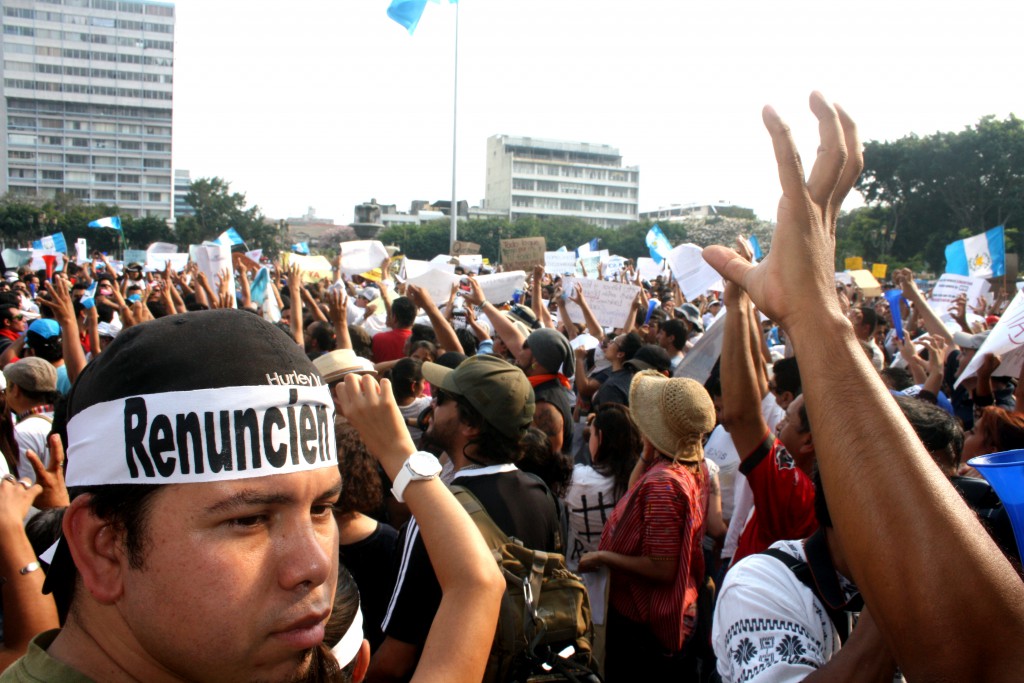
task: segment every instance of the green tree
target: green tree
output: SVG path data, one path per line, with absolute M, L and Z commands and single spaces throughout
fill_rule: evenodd
M 265 254 L 273 256 L 283 248 L 285 236 L 280 225 L 267 221 L 260 208 L 256 205 L 246 208 L 246 197 L 244 193 L 230 192 L 230 183 L 218 177 L 198 179 L 192 182 L 186 200 L 195 210 L 195 216 L 184 216 L 178 219 L 175 229 L 175 241 L 185 250 L 189 244 L 198 244 L 205 240 L 212 240 L 229 228 L 234 228 L 243 238 L 251 249 L 263 249 Z
M 1012 115 L 1004 121 L 989 116 L 959 132 L 940 132 L 924 137 L 912 135 L 890 142 L 871 141 L 865 144 L 865 171 L 858 183 L 858 188 L 869 207 L 882 208 L 885 212 L 872 215 L 872 219 L 883 220 L 887 229 L 885 237 L 889 244 L 885 254 L 895 260 L 908 260 L 921 255 L 932 268 L 942 269 L 945 245 L 966 235 L 976 234 L 1002 223 L 1009 227 L 1024 215 L 1024 121 Z M 1018 232 L 1007 246 L 1010 251 L 1024 246 Z

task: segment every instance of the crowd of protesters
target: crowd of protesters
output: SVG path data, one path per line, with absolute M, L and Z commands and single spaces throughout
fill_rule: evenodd
M 810 103 L 821 124 L 822 148 L 806 181 L 785 127 L 770 108 L 764 114 L 779 160 L 783 197 L 771 255 L 756 265 L 747 243 L 707 249 L 704 258 L 724 276 L 724 289 L 689 300 L 668 275 L 645 281 L 630 265 L 606 278 L 640 286 L 624 326 L 601 324 L 581 288 L 537 266 L 511 301 L 491 301 L 470 272 L 439 302 L 391 268 L 400 253 L 358 276 L 346 276 L 342 256 L 331 278 L 311 278 L 294 264 L 257 263 L 240 254 L 215 283 L 195 267 L 149 272 L 138 264 L 67 261 L 57 276 L 20 268 L 0 282 L 0 359 L 5 419 L 0 424 L 0 579 L 3 609 L 0 681 L 214 680 L 219 681 L 475 681 L 485 674 L 505 585 L 487 545 L 448 487 L 468 492 L 505 535 L 530 549 L 562 555 L 586 585 L 592 610 L 590 671 L 608 681 L 1014 680 L 1020 671 L 1024 618 L 1020 557 L 1005 506 L 967 459 L 1024 446 L 1024 378 L 999 372 L 1001 358 L 984 357 L 975 375 L 957 382 L 1008 304 L 1007 296 L 935 309 L 908 270 L 896 270 L 888 286 L 902 290 L 901 311 L 832 279 L 835 217 L 863 162 L 852 121 L 815 93 Z M 272 274 L 263 304 L 253 300 L 253 283 L 262 268 Z M 579 307 L 583 320 L 570 319 L 567 301 Z

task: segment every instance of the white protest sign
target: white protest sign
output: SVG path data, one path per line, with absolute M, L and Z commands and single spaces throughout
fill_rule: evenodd
M 383 244 L 376 240 L 363 240 L 359 241 L 344 242 L 340 244 L 341 262 L 341 271 L 347 275 L 356 275 L 370 271 L 381 266 L 388 254 Z
M 233 269 L 230 246 L 211 242 L 205 242 L 201 245 L 191 245 L 189 254 L 192 260 L 196 262 L 199 269 L 206 277 L 216 296 L 221 293 L 215 289 L 222 278 L 230 294 L 231 307 L 237 307 L 235 292 L 235 281 L 232 275 Z M 227 276 L 223 277 L 226 270 Z
M 88 259 L 88 255 L 87 242 L 86 238 L 78 238 L 75 245 L 76 251 L 76 259 L 79 264 L 85 263 Z
M 408 283 L 423 289 L 435 304 L 439 306 L 446 303 L 449 299 L 452 285 L 460 282 L 461 278 L 454 274 L 435 268 L 431 268 L 414 277 L 410 277 Z
M 672 249 L 667 260 L 674 276 L 686 298 L 690 300 L 695 299 L 709 291 L 723 291 L 721 276 L 709 265 L 705 262 L 702 256 L 702 248 L 694 244 L 687 243 L 679 245 Z
M 626 258 L 618 255 L 610 255 L 606 262 L 605 269 L 605 276 L 617 277 L 624 270 Z
M 475 273 L 478 273 L 483 263 L 483 257 L 479 254 L 471 255 L 467 254 L 458 256 L 459 265 L 465 270 Z
M 576 273 L 577 277 L 598 278 L 598 273 L 600 261 L 600 254 L 597 252 L 592 252 L 585 255 L 581 255 L 579 259 Z
M 575 292 L 575 285 L 580 284 L 587 304 L 602 327 L 618 328 L 623 327 L 628 319 L 640 288 L 634 285 L 586 278 L 569 278 L 562 284 L 565 292 Z M 570 300 L 566 300 L 566 309 L 572 321 L 585 323 L 582 310 Z
M 596 348 L 600 345 L 600 340 L 592 335 L 585 333 L 578 335 L 569 342 L 572 349 L 582 348 L 587 351 Z
M 725 329 L 725 324 L 715 324 L 708 329 L 697 342 L 686 354 L 683 359 L 672 373 L 673 377 L 686 377 L 702 383 L 706 382 L 710 376 L 715 363 L 721 354 Z
M 854 282 L 852 277 L 848 271 L 844 271 L 842 272 L 836 272 L 834 276 L 834 281 L 841 284 L 846 285 L 850 285 L 852 286 Z
M 146 252 L 150 255 L 158 253 L 178 253 L 178 248 L 175 244 L 163 242 L 154 242 L 147 247 Z
M 486 275 L 477 277 L 476 280 L 480 285 L 486 299 L 496 305 L 512 300 L 515 290 L 524 288 L 526 275 L 524 271 L 513 271 Z
M 402 276 L 406 281 L 419 276 L 433 268 L 433 266 L 430 262 L 426 261 L 404 258 L 402 268 L 404 272 Z
M 246 252 L 246 256 L 253 261 L 259 264 L 262 258 L 262 249 L 257 249 L 250 251 Z
M 639 257 L 637 260 L 637 267 L 642 279 L 653 282 L 659 276 L 663 274 L 664 270 L 663 264 L 656 262 L 653 258 L 645 257 Z
M 54 272 L 59 272 L 63 270 L 63 260 L 54 249 L 37 249 L 33 248 L 31 265 L 32 269 L 37 271 L 46 269 L 46 264 L 43 255 L 55 256 L 54 267 Z
M 454 273 L 455 268 L 454 257 L 450 255 L 437 255 L 429 262 L 435 269 L 450 273 Z
M 946 273 L 941 275 L 930 294 L 930 304 L 940 316 L 949 316 L 949 309 L 959 295 L 966 294 L 969 307 L 990 290 L 991 285 L 984 279 Z
M 967 378 L 975 375 L 986 354 L 1003 355 L 1019 350 L 1024 344 L 1024 293 L 1018 292 L 956 382 L 954 386 L 958 386 Z
M 576 271 L 576 256 L 573 252 L 563 251 L 558 251 L 554 252 L 545 252 L 545 270 L 549 273 L 555 275 L 573 275 Z
M 170 261 L 172 269 L 176 272 L 182 272 L 188 264 L 189 258 L 189 253 L 150 253 L 145 264 L 146 269 L 153 272 L 164 272 L 167 262 Z

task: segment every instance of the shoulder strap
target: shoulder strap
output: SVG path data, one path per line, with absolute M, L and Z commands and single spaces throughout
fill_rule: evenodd
M 841 642 L 845 643 L 849 636 L 849 620 L 846 612 L 842 609 L 835 609 L 822 596 L 812 574 L 810 566 L 805 562 L 777 548 L 772 547 L 765 550 L 760 553 L 776 559 L 785 564 L 799 581 L 811 590 L 814 595 L 824 607 L 839 636 Z
M 452 484 L 449 489 L 474 522 L 490 548 L 498 553 L 500 559 L 500 548 L 512 540 L 499 528 L 473 493 L 463 486 Z

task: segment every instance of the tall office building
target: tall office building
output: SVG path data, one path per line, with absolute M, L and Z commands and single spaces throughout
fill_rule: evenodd
M 485 204 L 487 209 L 507 211 L 513 220 L 521 216 L 569 216 L 582 218 L 600 227 L 614 227 L 638 220 L 639 167 L 622 167 L 622 156 L 616 148 L 606 145 L 496 135 L 488 138 Z
M 0 125 L 5 133 L 0 144 L 5 171 L 0 179 L 0 191 L 17 196 L 51 198 L 62 192 L 86 203 L 118 204 L 122 213 L 137 216 L 152 215 L 169 218 L 173 215 L 172 142 L 172 93 L 174 5 L 146 0 L 3 0 L 2 73 L 3 86 Z

